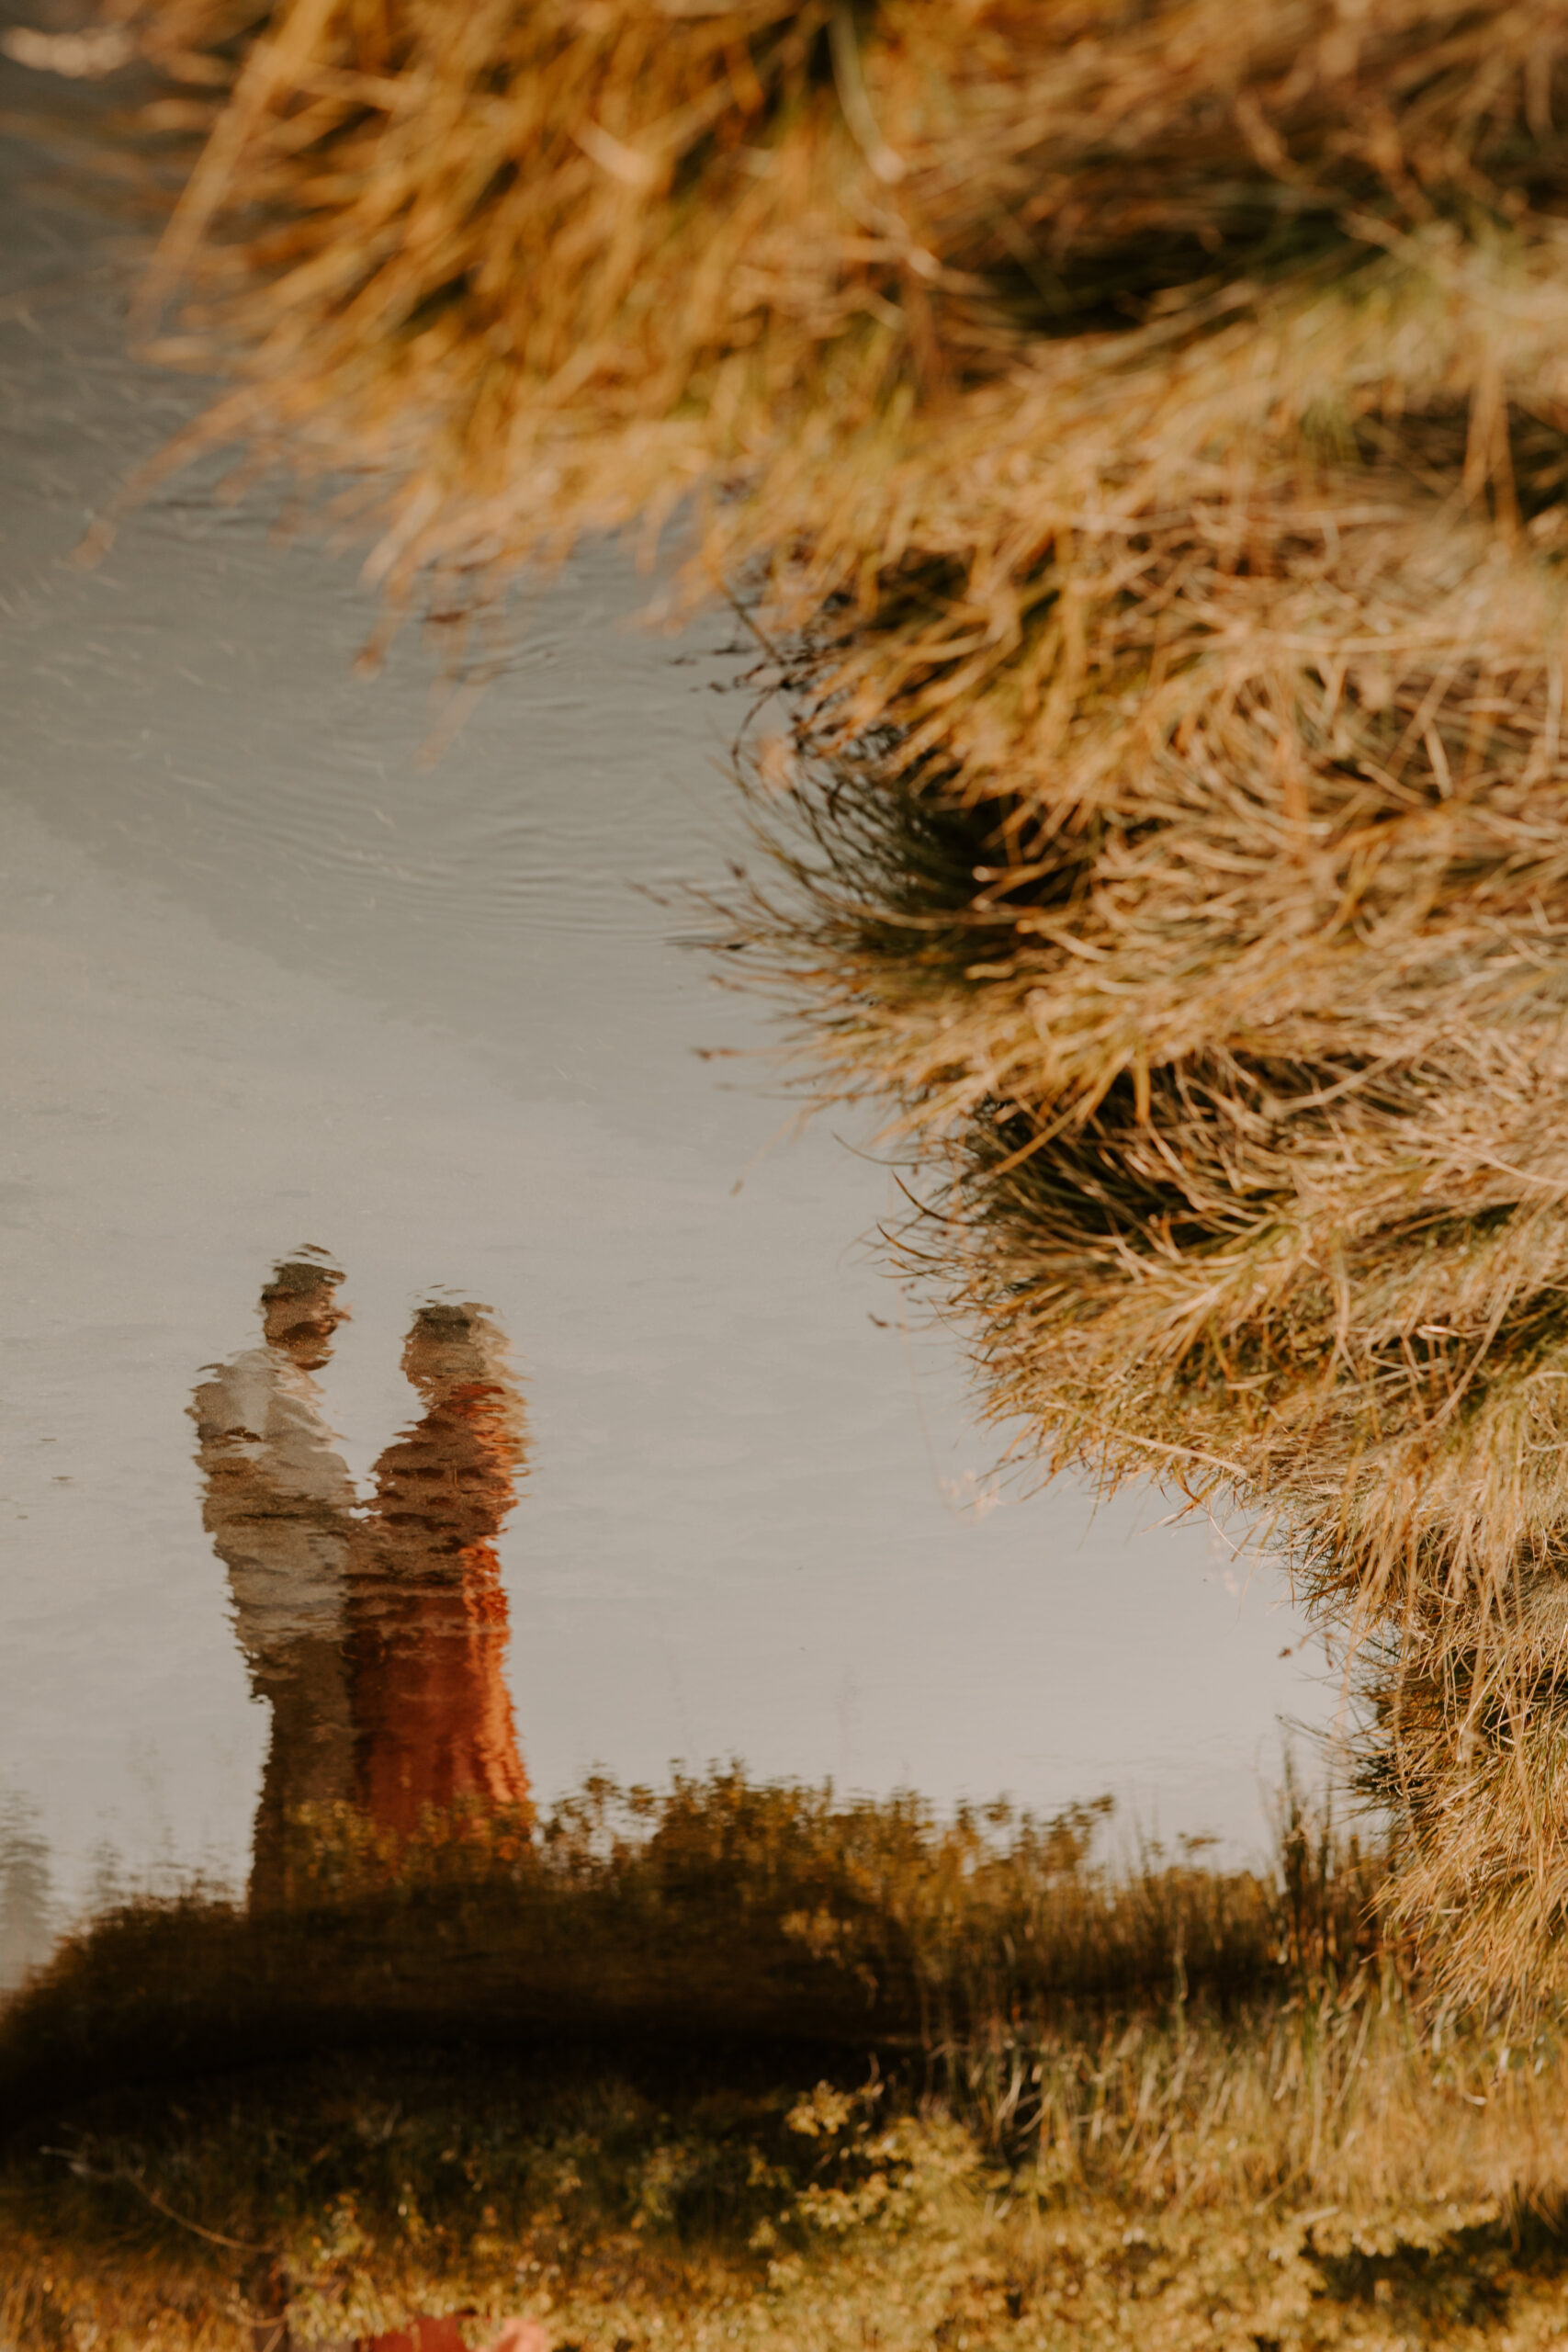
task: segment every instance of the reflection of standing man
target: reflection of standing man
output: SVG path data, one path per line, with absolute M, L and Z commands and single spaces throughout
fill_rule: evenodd
M 519 1752 L 502 1668 L 508 1623 L 495 1542 L 513 1501 L 516 1472 L 525 1458 L 524 1420 L 502 1333 L 479 1306 L 434 1304 L 418 1309 L 405 1344 L 402 1367 L 425 1405 L 422 1419 L 389 1445 L 375 1465 L 375 1493 L 354 1534 L 349 1572 L 350 1705 L 356 1736 L 356 1797 L 371 1819 L 405 1836 L 414 1833 L 426 1808 L 443 1812 L 466 1800 L 484 1809 L 528 1805 L 528 1782 Z
M 191 1405 L 204 1480 L 204 1522 L 229 1571 L 237 1634 L 250 1668 L 253 1691 L 270 1703 L 273 1726 L 255 1825 L 251 1893 L 254 1903 L 282 1898 L 287 1815 L 299 1804 L 350 1800 L 354 1792 L 354 1744 L 344 1647 L 346 1563 L 356 1497 L 310 1375 L 325 1363 L 344 1310 L 335 1301 L 342 1272 L 321 1259 L 305 1255 L 280 1262 L 261 1295 L 264 1344 L 237 1356 L 197 1385 Z

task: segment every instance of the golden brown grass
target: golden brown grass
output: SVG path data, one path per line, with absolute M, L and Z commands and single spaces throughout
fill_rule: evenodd
M 134 16 L 149 51 L 213 118 L 149 290 L 186 307 L 157 347 L 233 376 L 199 432 L 335 486 L 395 611 L 425 582 L 434 611 L 462 614 L 513 566 L 560 554 L 582 530 L 693 521 L 693 582 L 741 592 L 798 696 L 799 730 L 768 771 L 795 784 L 817 842 L 806 894 L 752 921 L 758 962 L 806 1008 L 812 1090 L 890 1097 L 931 1216 L 920 1246 L 936 1286 L 976 1327 L 989 1407 L 1108 1482 L 1156 1470 L 1200 1502 L 1225 1494 L 1276 1529 L 1322 1603 L 1401 1644 L 1413 1695 L 1387 1723 L 1426 1727 L 1388 1781 L 1420 1813 L 1418 1909 L 1505 1920 L 1462 1962 L 1534 1980 L 1559 1950 L 1558 1671 L 1540 1660 L 1563 1563 L 1567 1096 L 1562 572 L 1568 473 L 1568 4 L 1186 0 L 1154 6 L 1010 0 L 439 3 L 303 0 L 275 13 L 218 0 L 149 0 Z
M 205 429 L 305 467 L 344 461 L 390 500 L 371 576 L 391 581 L 516 563 L 611 524 L 659 525 L 685 496 L 699 498 L 710 575 L 772 564 L 773 593 L 802 612 L 845 590 L 884 627 L 863 650 L 860 715 L 930 716 L 946 744 L 1021 780 L 1009 702 L 1072 710 L 1097 608 L 1144 603 L 1127 544 L 1217 503 L 1245 541 L 1296 521 L 1320 541 L 1323 496 L 1295 513 L 1303 443 L 1331 458 L 1344 427 L 1438 404 L 1459 431 L 1468 501 L 1496 480 L 1517 521 L 1504 434 L 1509 400 L 1557 397 L 1552 103 L 1568 12 L 1386 0 L 1352 18 L 1326 5 L 1130 6 L 736 5 L 434 6 L 318 0 L 274 13 L 216 0 L 155 0 L 133 12 L 150 55 L 204 87 L 235 78 L 171 226 L 151 293 L 194 277 L 200 296 L 170 357 L 229 355 L 241 380 Z M 1051 726 L 1034 741 L 1026 774 L 1060 781 Z
M 1306 2175 L 1252 2197 L 1246 2177 L 1275 2179 L 1278 2146 L 1312 2109 L 1297 2080 L 1270 2084 L 1266 2047 L 1153 2028 L 1097 2052 L 1107 2085 L 1084 2101 L 1102 2131 L 1097 2154 L 1079 2167 L 1004 2165 L 938 2108 L 914 2111 L 826 2081 L 743 2092 L 649 2094 L 613 2074 L 570 2087 L 545 2073 L 402 2061 L 221 2082 L 156 2114 L 66 2128 L 52 2156 L 10 2166 L 0 2188 L 1 2319 L 25 2343 L 90 2339 L 112 2352 L 252 2346 L 251 2329 L 287 2319 L 294 2348 L 401 2324 L 415 2311 L 468 2312 L 477 2343 L 507 2312 L 542 2317 L 555 2344 L 708 2346 L 981 2344 L 1001 2347 L 1221 2345 L 1491 2345 L 1524 2352 L 1558 2343 L 1568 2308 L 1558 2196 L 1562 2081 L 1529 2052 L 1500 2086 L 1492 2050 L 1448 2064 L 1382 2046 L 1377 2027 L 1357 2039 L 1368 2088 L 1336 2109 L 1307 2032 L 1285 2037 L 1323 2110 L 1325 2142 L 1374 2136 L 1396 2193 L 1371 2190 L 1366 2165 L 1320 2166 L 1333 2185 L 1309 2200 Z M 1546 2210 L 1517 2194 L 1521 2154 Z

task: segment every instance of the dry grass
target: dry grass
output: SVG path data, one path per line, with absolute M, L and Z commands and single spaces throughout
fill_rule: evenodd
M 792 801 L 807 841 L 769 805 L 763 818 L 792 880 L 731 910 L 755 980 L 789 1002 L 811 1091 L 895 1099 L 889 1139 L 909 1161 L 919 1206 L 900 1240 L 903 1261 L 976 1337 L 986 1408 L 1056 1467 L 1085 1466 L 1106 1485 L 1152 1471 L 1198 1504 L 1239 1500 L 1291 1551 L 1308 1596 L 1364 1634 L 1395 1629 L 1415 1689 L 1447 1703 L 1384 1710 L 1394 1735 L 1421 1717 L 1424 1762 L 1392 1766 L 1393 1789 L 1434 1792 L 1432 1738 L 1450 1751 L 1443 1833 L 1448 1890 L 1424 1879 L 1417 1907 L 1468 1902 L 1497 1879 L 1503 1819 L 1520 1833 L 1506 1869 L 1539 1928 L 1512 1952 L 1515 1978 L 1535 1977 L 1561 1916 L 1559 1811 L 1519 1746 L 1542 1758 L 1561 1741 L 1564 1403 L 1562 1090 L 1560 786 L 1543 790 L 1536 818 L 1512 827 L 1528 796 L 1495 775 L 1481 823 L 1474 803 L 1348 826 L 1335 881 L 1359 900 L 1351 922 L 1292 933 L 1289 892 L 1301 872 L 1233 784 L 1170 761 L 1168 802 L 1082 836 L 1010 844 L 1010 800 L 942 806 L 906 781 L 840 761 Z M 1504 1815 L 1487 1802 L 1486 1851 L 1465 1856 L 1463 1789 L 1482 1749 L 1519 1785 Z M 1061 1063 L 1100 1044 L 1102 1093 L 1087 1102 Z M 1216 1034 L 1153 1050 L 1156 1027 L 1200 1022 L 1223 997 Z M 1225 930 L 1252 895 L 1258 928 L 1224 970 Z
M 1483 1961 L 1517 1982 L 1557 1965 L 1561 1815 L 1550 1791 L 1559 1679 L 1531 1630 L 1554 1616 L 1568 1513 L 1564 779 L 1562 550 L 1568 542 L 1568 326 L 1561 297 L 1568 211 L 1568 4 L 1193 0 L 1155 7 L 908 0 L 845 5 L 299 0 L 276 15 L 216 0 L 151 0 L 134 16 L 148 51 L 189 85 L 159 119 L 176 137 L 212 119 L 151 288 L 187 295 L 167 356 L 231 366 L 234 385 L 197 434 L 328 480 L 395 612 L 425 582 L 434 612 L 462 616 L 513 566 L 558 555 L 583 530 L 694 519 L 693 582 L 741 588 L 803 701 L 791 762 L 817 851 L 805 895 L 752 922 L 759 963 L 807 1009 L 812 1089 L 890 1097 L 932 1214 L 920 1246 L 936 1285 L 975 1324 L 990 1408 L 1109 1482 L 1156 1468 L 1200 1501 L 1224 1491 L 1270 1523 L 1358 1634 L 1394 1629 L 1413 1692 L 1388 1721 L 1427 1725 L 1390 1783 L 1422 1804 L 1420 1906 L 1506 1917 Z
M 1397 2019 L 1361 2017 L 1327 2059 L 1309 2027 L 1219 2048 L 1212 2032 L 1129 2029 L 1103 2049 L 1075 2052 L 1085 2160 L 1005 2166 L 937 2107 L 916 2110 L 826 2081 L 736 2091 L 648 2090 L 613 2074 L 570 2086 L 546 2072 L 397 2061 L 223 2081 L 130 2123 L 107 2112 L 61 2133 L 53 2158 L 10 2165 L 0 2186 L 1 2318 L 25 2344 L 90 2339 L 108 2352 L 229 2352 L 286 2317 L 295 2352 L 405 2323 L 412 2312 L 470 2313 L 474 2341 L 508 2312 L 541 2317 L 558 2345 L 690 2347 L 955 2344 L 1004 2347 L 1187 2346 L 1460 2345 L 1547 2352 L 1568 2317 L 1560 2196 L 1561 2077 L 1529 2052 L 1500 2079 L 1495 2047 L 1438 2061 L 1408 2047 Z M 1279 2187 L 1282 2145 L 1312 2138 L 1315 2101 L 1324 2195 L 1297 2165 Z M 1373 2135 L 1394 2195 L 1378 2195 L 1368 2165 L 1327 2153 Z
M 885 6 L 873 10 L 753 0 L 725 9 L 635 0 L 468 8 L 318 0 L 276 14 L 199 0 L 159 0 L 134 12 L 150 55 L 203 86 L 235 79 L 171 227 L 152 292 L 194 277 L 199 296 L 169 357 L 230 356 L 241 381 L 205 429 L 304 467 L 344 462 L 390 505 L 369 570 L 400 590 L 433 567 L 440 598 L 466 574 L 559 550 L 585 528 L 659 523 L 696 496 L 709 577 L 772 564 L 773 592 L 802 612 L 843 591 L 883 627 L 865 652 L 862 717 L 914 702 L 968 758 L 1019 757 L 1006 703 L 1074 705 L 1098 606 L 1145 602 L 1128 544 L 1217 503 L 1242 541 L 1297 524 L 1320 542 L 1323 494 L 1294 514 L 1303 433 L 1318 458 L 1363 416 L 1393 421 L 1436 402 L 1460 433 L 1467 500 L 1506 477 L 1506 403 L 1560 398 L 1552 109 L 1568 36 L 1568 9 L 1461 7 L 1388 0 L 1351 19 L 1333 6 Z M 1030 767 L 1058 789 L 1059 747 L 1045 729 Z M 152 118 L 185 129 L 197 98 Z
M 1348 1004 L 1295 1003 L 1288 890 L 1299 875 L 1235 789 L 1171 762 L 1167 810 L 1009 856 L 1010 802 L 955 808 L 840 763 L 817 802 L 796 794 L 809 838 L 781 836 L 776 802 L 763 815 L 795 883 L 736 910 L 754 978 L 789 1001 L 812 1091 L 896 1098 L 890 1138 L 911 1161 L 923 1207 L 902 1237 L 904 1262 L 976 1333 L 987 1408 L 1042 1442 L 1050 1466 L 1086 1465 L 1107 1484 L 1152 1470 L 1198 1502 L 1239 1497 L 1291 1546 L 1309 1594 L 1365 1631 L 1394 1624 L 1421 1688 L 1467 1691 L 1448 1728 L 1550 1716 L 1562 1634 L 1563 1396 L 1561 963 L 1545 908 L 1565 914 L 1552 787 L 1533 823 L 1487 858 L 1478 835 L 1500 820 L 1501 787 L 1459 859 L 1444 858 L 1470 812 L 1438 811 L 1423 844 L 1393 817 L 1346 842 L 1337 879 L 1361 895 L 1357 920 L 1298 943 Z M 1100 1037 L 1141 1057 L 1158 1020 L 1201 1019 L 1204 990 L 1230 996 L 1221 1033 L 1134 1063 L 1086 1104 L 1059 1064 Z M 1251 891 L 1276 903 L 1230 974 L 1221 968 L 1224 927 Z M 1525 1790 L 1538 1823 L 1513 1860 L 1525 1875 L 1554 1847 L 1556 1812 Z M 1503 910 L 1516 882 L 1526 893 L 1519 921 Z

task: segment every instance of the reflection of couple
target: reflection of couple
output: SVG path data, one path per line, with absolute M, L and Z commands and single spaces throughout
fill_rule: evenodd
M 428 1808 L 526 1806 L 529 1795 L 502 1668 L 508 1625 L 495 1545 L 525 1455 L 525 1425 L 502 1333 L 478 1306 L 430 1304 L 415 1312 L 401 1363 L 425 1410 L 379 1457 L 363 1510 L 323 1415 L 316 1380 L 346 1310 L 337 1303 L 340 1272 L 305 1252 L 278 1265 L 261 1296 L 264 1344 L 211 1371 L 192 1397 L 205 1484 L 204 1521 L 230 1573 L 238 1631 L 255 1691 L 272 1706 L 272 1736 L 256 1821 L 253 1901 L 280 1897 L 288 1815 L 303 1804 L 347 1803 L 382 1827 L 410 1836 Z

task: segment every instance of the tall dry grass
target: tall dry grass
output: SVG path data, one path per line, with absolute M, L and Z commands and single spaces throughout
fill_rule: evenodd
M 1416 1745 L 1391 1768 L 1423 1858 L 1410 1905 L 1510 1920 L 1463 1961 L 1524 1982 L 1559 1966 L 1558 1665 L 1540 1663 L 1564 1555 L 1565 1112 L 1562 550 L 1568 545 L 1568 334 L 1561 295 L 1568 223 L 1568 5 L 1179 0 L 1157 6 L 962 0 L 438 4 L 440 0 L 147 0 L 130 13 L 147 51 L 185 85 L 151 119 L 175 139 L 209 125 L 147 291 L 166 357 L 230 367 L 232 385 L 195 434 L 327 482 L 391 605 L 461 616 L 513 566 L 559 555 L 582 530 L 692 524 L 692 582 L 741 593 L 797 698 L 797 732 L 773 761 L 815 841 L 802 893 L 752 913 L 753 961 L 806 1008 L 812 1090 L 889 1098 L 927 1209 L 922 1262 L 975 1329 L 990 1406 L 1106 1482 L 1156 1470 L 1200 1502 L 1224 1493 L 1276 1529 L 1325 1607 L 1402 1646 L 1411 1693 L 1386 1719 Z
M 857 718 L 926 717 L 964 761 L 1060 785 L 1057 731 L 1075 704 L 1098 609 L 1145 605 L 1193 528 L 1322 539 L 1323 460 L 1367 419 L 1414 485 L 1445 469 L 1457 434 L 1467 502 L 1493 484 L 1516 524 L 1521 496 L 1506 441 L 1509 403 L 1558 398 L 1554 118 L 1568 11 L 1387 1 L 1351 16 L 1332 5 L 1123 6 L 740 5 L 724 9 L 619 0 L 589 11 L 509 0 L 479 9 L 312 0 L 276 11 L 190 0 L 152 0 L 130 13 L 151 57 L 211 96 L 164 102 L 154 125 L 213 121 L 155 266 L 149 299 L 197 287 L 170 358 L 228 356 L 240 380 L 203 429 L 304 468 L 343 461 L 388 505 L 369 572 L 403 589 L 429 567 L 442 584 L 561 548 L 585 528 L 661 523 L 684 497 L 701 501 L 705 568 L 728 579 L 768 564 L 773 594 L 801 614 L 842 593 L 882 628 L 844 662 Z M 1017 700 L 1057 721 L 1020 739 Z

